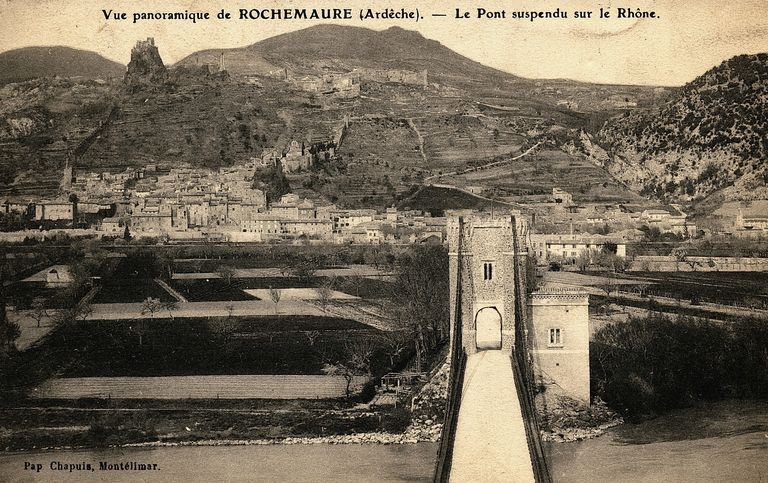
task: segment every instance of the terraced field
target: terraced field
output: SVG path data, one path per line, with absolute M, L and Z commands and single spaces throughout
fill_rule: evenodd
M 468 162 L 492 158 L 499 155 L 517 152 L 524 141 L 525 137 L 509 130 L 488 125 L 481 118 L 467 115 L 445 115 L 414 119 L 414 124 L 424 139 L 424 150 L 429 166 L 433 169 L 442 169 L 459 167 L 464 165 Z
M 510 198 L 546 195 L 551 193 L 553 187 L 559 187 L 573 194 L 575 201 L 637 202 L 641 198 L 621 185 L 602 169 L 593 165 L 579 156 L 571 156 L 561 150 L 544 150 L 516 161 L 493 168 L 461 175 L 452 179 L 454 184 L 466 186 L 477 185 L 483 186 L 502 196 Z

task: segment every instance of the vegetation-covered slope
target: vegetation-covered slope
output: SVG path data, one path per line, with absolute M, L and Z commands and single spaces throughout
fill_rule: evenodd
M 768 151 L 768 54 L 737 56 L 712 69 L 685 86 L 676 97 L 656 111 L 629 113 L 609 121 L 599 133 L 598 142 L 609 149 L 604 162 L 611 173 L 645 194 L 661 197 L 689 199 L 706 196 L 725 187 L 726 199 L 765 197 L 768 174 L 765 164 Z

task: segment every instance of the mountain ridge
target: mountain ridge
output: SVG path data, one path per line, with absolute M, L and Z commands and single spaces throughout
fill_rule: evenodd
M 218 62 L 216 55 L 224 51 L 228 71 L 237 74 L 266 74 L 269 70 L 286 68 L 298 74 L 320 73 L 324 68 L 353 69 L 357 67 L 393 69 L 428 70 L 431 78 L 441 82 L 456 83 L 458 73 L 469 78 L 492 77 L 508 81 L 528 81 L 520 77 L 489 67 L 456 53 L 439 42 L 425 37 L 418 32 L 397 27 L 379 31 L 361 27 L 342 26 L 333 24 L 322 24 L 274 36 L 240 48 L 220 49 L 207 49 L 189 54 L 174 65 L 192 65 L 202 57 L 206 63 Z
M 63 46 L 34 46 L 10 50 L 0 53 L 0 84 L 22 81 L 35 78 L 59 76 L 64 77 L 74 77 L 78 76 L 92 79 L 122 76 L 125 71 L 125 66 L 119 63 L 106 58 L 96 52 Z

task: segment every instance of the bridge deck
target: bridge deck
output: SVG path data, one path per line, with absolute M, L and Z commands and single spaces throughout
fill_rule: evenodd
M 534 482 L 534 475 L 527 442 L 525 429 L 510 355 L 497 351 L 484 351 L 469 356 L 464 377 L 463 392 L 453 450 L 450 478 L 451 482 Z

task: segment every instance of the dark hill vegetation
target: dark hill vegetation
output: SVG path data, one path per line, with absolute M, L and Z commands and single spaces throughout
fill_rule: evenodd
M 599 134 L 599 142 L 609 149 L 608 169 L 616 176 L 646 194 L 662 198 L 688 199 L 706 196 L 726 187 L 726 199 L 747 199 L 765 196 L 768 173 L 764 162 L 768 153 L 768 54 L 737 56 L 712 69 L 682 88 L 674 98 L 657 110 L 630 113 L 607 122 Z
M 62 46 L 53 46 L 49 47 L 29 47 L 17 49 L 0 53 L 0 84 L 12 82 L 17 82 L 33 78 L 58 76 L 65 77 L 79 76 L 94 79 L 99 78 L 103 79 L 122 76 L 125 71 L 125 66 L 107 59 L 96 53 Z
M 763 320 L 736 320 L 732 324 L 682 317 L 672 319 L 657 312 L 643 318 L 634 318 L 625 323 L 614 323 L 601 328 L 595 335 L 590 345 L 593 393 L 603 399 L 612 407 L 633 418 L 655 415 L 668 410 L 688 406 L 699 400 L 713 400 L 725 398 L 768 398 L 768 360 L 765 356 L 768 349 L 768 331 Z

